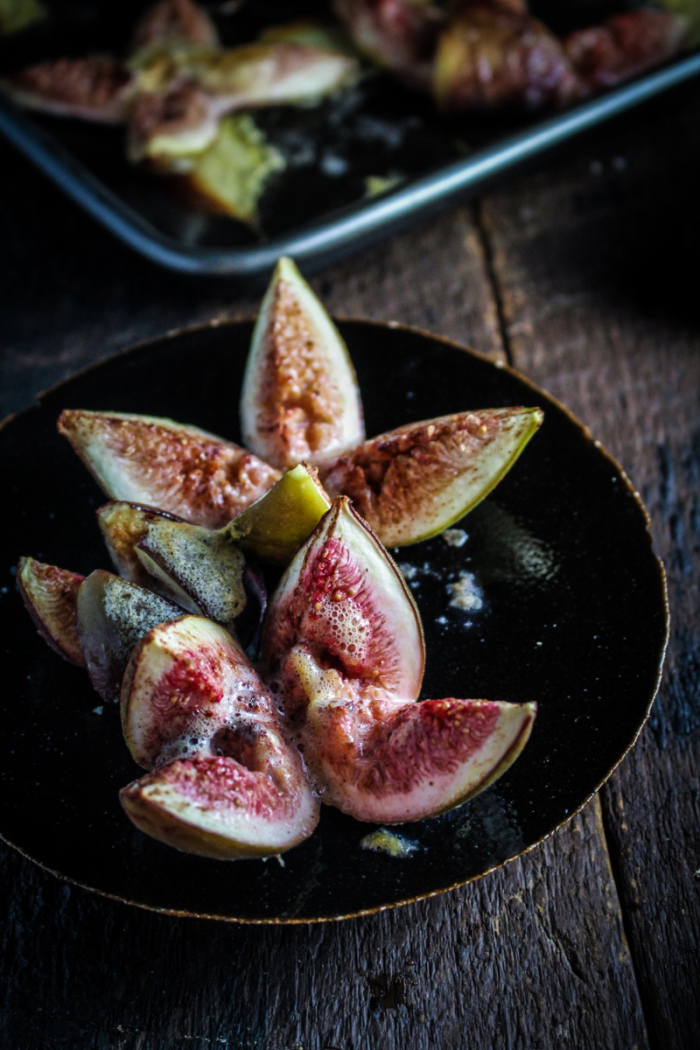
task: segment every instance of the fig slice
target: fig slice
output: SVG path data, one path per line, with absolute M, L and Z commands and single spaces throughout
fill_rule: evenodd
M 317 824 L 319 806 L 307 780 L 300 755 L 284 734 L 274 698 L 232 637 L 224 629 L 200 617 L 187 617 L 153 629 L 136 647 L 124 677 L 121 706 L 124 735 L 135 761 L 154 771 L 122 790 L 120 800 L 131 820 L 144 832 L 177 848 L 226 860 L 284 852 L 309 836 Z
M 180 425 L 172 420 L 124 413 L 64 410 L 59 418 L 58 427 L 110 498 L 148 505 L 210 529 L 223 526 L 263 495 L 280 477 L 279 472 L 241 447 L 195 427 Z
M 417 608 L 395 563 L 345 497 L 339 497 L 292 561 L 273 596 L 263 627 L 263 662 L 273 677 L 277 676 L 290 711 L 307 700 L 307 693 L 300 685 L 295 669 L 287 673 L 288 654 L 299 643 L 304 643 L 320 666 L 339 669 L 357 692 L 368 687 L 388 695 L 415 699 L 419 692 L 424 668 L 425 652 L 422 628 Z
M 321 788 L 323 801 L 364 822 L 397 823 L 431 817 L 462 804 L 501 776 L 519 755 L 528 740 L 537 710 L 534 703 L 514 704 L 472 699 L 427 699 L 420 702 L 383 697 L 370 692 L 349 699 L 347 684 L 336 669 L 322 669 L 304 646 L 293 649 L 288 662 L 298 674 L 309 699 L 302 736 L 308 766 Z
M 241 424 L 246 445 L 267 461 L 281 468 L 293 467 L 303 460 L 314 465 L 338 455 L 361 442 L 364 437 L 362 409 L 355 373 L 346 348 L 338 332 L 322 305 L 290 259 L 280 258 L 262 304 L 255 328 L 243 382 L 241 401 Z
M 98 510 L 98 519 L 107 545 L 118 571 L 129 580 L 151 589 L 195 615 L 202 614 L 236 631 L 247 641 L 254 635 L 260 623 L 266 603 L 266 593 L 261 574 L 251 566 L 226 529 L 211 530 L 184 522 L 174 516 L 162 514 L 154 509 L 120 501 L 113 501 Z
M 319 481 L 317 471 L 307 464 L 300 464 L 288 472 L 260 499 L 225 527 L 225 531 L 244 549 L 264 561 L 286 566 L 314 530 L 332 504 Z
M 30 557 L 21 557 L 17 569 L 17 584 L 21 597 L 41 636 L 61 657 L 79 666 L 86 666 L 78 635 L 77 618 L 77 595 L 84 578 L 80 575 L 36 560 Z
M 332 497 L 342 492 L 351 498 L 358 511 L 387 547 L 397 547 L 425 540 L 441 532 L 466 514 L 491 491 L 506 474 L 541 424 L 544 415 L 539 408 L 508 407 L 459 413 L 407 425 L 368 441 L 321 470 L 322 483 Z
M 83 581 L 77 593 L 77 619 L 78 635 L 88 673 L 95 689 L 106 702 L 117 702 L 123 675 L 134 646 L 153 626 L 183 616 L 183 611 L 171 602 L 145 589 L 103 570 L 96 570 Z

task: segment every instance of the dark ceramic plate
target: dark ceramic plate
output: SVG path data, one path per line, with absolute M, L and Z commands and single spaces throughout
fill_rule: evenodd
M 4 494 L 0 623 L 4 672 L 0 703 L 0 833 L 10 844 L 57 874 L 107 895 L 149 908 L 239 921 L 298 922 L 351 916 L 424 897 L 473 880 L 533 846 L 574 814 L 600 786 L 637 737 L 657 689 L 667 632 L 667 610 L 663 572 L 653 552 L 644 510 L 621 470 L 566 411 L 515 373 L 471 352 L 412 330 L 354 321 L 342 324 L 363 392 L 368 434 L 455 410 L 535 403 L 545 408 L 545 423 L 510 475 L 462 524 L 469 538 L 458 548 L 439 538 L 399 551 L 424 619 L 428 657 L 423 696 L 459 696 L 539 702 L 539 714 L 530 742 L 515 766 L 490 789 L 452 813 L 402 829 L 420 848 L 406 860 L 362 850 L 359 841 L 371 829 L 325 806 L 317 833 L 283 860 L 219 863 L 178 853 L 136 832 L 120 809 L 117 790 L 139 774 L 122 740 L 116 708 L 102 708 L 83 671 L 62 661 L 40 641 L 14 589 L 10 568 L 22 553 L 83 573 L 109 565 L 92 511 L 105 499 L 54 426 L 62 407 L 119 410 L 167 416 L 238 439 L 237 403 L 252 324 L 243 322 L 200 327 L 142 345 L 77 375 L 42 397 L 38 406 L 8 421 L 0 433 L 0 489 Z M 483 606 L 468 613 L 450 606 L 447 584 L 470 572 Z
M 260 237 L 231 218 L 194 212 L 177 202 L 164 180 L 152 177 L 126 163 L 123 129 L 37 116 L 20 111 L 0 94 L 0 131 L 95 218 L 128 244 L 155 262 L 182 272 L 251 278 L 269 273 L 279 255 L 287 254 L 315 269 L 491 187 L 497 180 L 571 138 L 687 80 L 700 75 L 700 50 L 696 49 L 621 85 L 557 114 L 513 121 L 494 114 L 447 119 L 438 115 L 432 102 L 384 77 L 371 77 L 316 108 L 281 107 L 257 112 L 256 120 L 287 162 L 286 169 L 271 179 L 260 203 Z M 84 0 L 46 0 L 49 17 L 26 31 L 0 40 L 0 76 L 47 58 L 101 52 L 124 53 L 137 17 L 149 0 L 124 0 L 120 3 L 91 3 Z M 263 4 L 248 3 L 232 14 L 227 4 L 210 4 L 223 39 L 230 46 L 254 38 L 263 26 L 327 10 L 329 0 L 268 0 Z M 638 2 L 628 0 L 530 0 L 530 9 L 559 34 L 597 22 Z M 393 189 L 376 197 L 366 196 L 366 178 L 373 176 L 398 179 Z

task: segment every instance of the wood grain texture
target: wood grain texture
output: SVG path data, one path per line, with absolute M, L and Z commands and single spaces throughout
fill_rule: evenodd
M 697 578 L 697 457 L 691 435 L 697 344 L 671 298 L 663 309 L 625 277 L 621 229 L 631 235 L 663 180 L 663 153 L 632 162 L 653 127 L 690 125 L 698 94 L 672 108 L 656 108 L 572 151 L 549 172 L 531 177 L 487 200 L 335 268 L 315 280 L 334 311 L 416 323 L 500 356 L 507 348 L 518 364 L 568 402 L 627 465 L 651 504 L 658 541 L 673 564 L 674 603 L 679 603 L 673 661 L 653 726 L 603 796 L 544 844 L 499 872 L 444 897 L 334 926 L 256 929 L 178 920 L 132 909 L 69 887 L 3 846 L 0 855 L 4 902 L 0 904 L 0 1045 L 11 1050 L 209 1050 L 365 1050 L 592 1048 L 690 1046 L 686 994 L 695 959 L 689 956 L 698 888 L 690 872 L 698 799 L 691 786 L 697 725 L 691 695 L 698 678 L 697 613 L 683 587 Z M 13 154 L 0 152 L 11 179 L 10 205 L 0 216 L 3 243 L 12 248 L 0 258 L 0 286 L 10 292 L 2 337 L 2 410 L 17 410 L 52 381 L 127 344 L 197 320 L 248 313 L 256 299 L 234 295 L 229 282 L 193 282 L 162 273 L 113 242 Z M 622 180 L 636 174 L 636 195 L 625 210 Z M 645 165 L 656 171 L 654 190 L 645 190 Z
M 645 1028 L 624 941 L 614 883 L 604 857 L 600 808 L 596 801 L 567 827 L 534 852 L 483 881 L 435 899 L 363 919 L 321 926 L 257 929 L 192 920 L 179 921 L 106 901 L 66 886 L 4 849 L 10 895 L 3 946 L 8 978 L 0 1046 L 11 1048 L 201 1049 L 219 1045 L 244 1050 L 275 1050 L 378 1047 L 406 1048 L 511 1047 L 646 1047 Z
M 598 140 L 596 153 L 528 180 L 516 193 L 496 194 L 483 205 L 483 222 L 498 280 L 509 345 L 517 365 L 563 400 L 622 463 L 646 501 L 657 549 L 667 568 L 673 627 L 664 682 L 649 724 L 636 748 L 603 792 L 605 821 L 653 1047 L 696 1047 L 700 1023 L 699 979 L 700 803 L 697 774 L 700 751 L 700 504 L 700 330 L 690 248 L 697 244 L 700 222 L 697 176 L 700 154 L 691 105 L 663 109 L 657 103 L 645 120 L 665 112 L 652 137 L 644 133 L 642 113 L 621 142 L 612 132 Z M 700 96 L 696 86 L 687 98 L 697 106 Z

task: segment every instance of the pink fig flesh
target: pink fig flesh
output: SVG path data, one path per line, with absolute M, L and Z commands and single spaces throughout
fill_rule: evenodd
M 299 642 L 307 646 L 321 667 L 337 667 L 358 691 L 370 687 L 390 695 L 416 699 L 420 690 L 425 658 L 422 629 L 417 608 L 396 565 L 345 497 L 339 497 L 293 560 L 274 594 L 263 628 L 263 661 L 271 674 L 280 678 L 283 694 L 291 709 L 306 698 L 295 675 L 285 675 L 287 655 Z
M 30 557 L 22 557 L 18 565 L 17 583 L 20 594 L 41 636 L 63 658 L 79 666 L 86 666 L 78 635 L 77 618 L 77 594 L 84 577 L 52 565 L 41 563 Z
M 510 407 L 454 414 L 407 425 L 369 440 L 321 470 L 323 484 L 331 496 L 343 493 L 351 498 L 356 508 L 386 546 L 393 547 L 414 543 L 434 536 L 465 515 L 499 483 L 517 459 L 542 422 L 543 414 L 539 408 Z
M 107 702 L 118 702 L 122 678 L 132 651 L 137 642 L 155 625 L 182 616 L 182 610 L 172 603 L 148 590 L 103 570 L 96 570 L 85 579 L 78 592 L 77 601 L 78 635 L 91 681 L 99 695 Z
M 311 776 L 323 800 L 360 820 L 390 823 L 423 819 L 454 807 L 493 782 L 517 757 L 529 736 L 536 709 L 534 704 L 511 704 L 455 698 L 417 702 L 423 670 L 423 638 L 418 613 L 388 555 L 345 497 L 339 497 L 291 564 L 272 599 L 263 631 L 263 656 L 268 671 L 276 680 Z
M 135 760 L 153 772 L 125 788 L 119 797 L 132 822 L 150 835 L 181 849 L 223 859 L 279 853 L 296 845 L 311 834 L 318 820 L 318 803 L 309 786 L 300 755 L 284 734 L 273 696 L 233 639 L 224 629 L 200 617 L 189 617 L 156 628 L 136 647 L 124 678 L 122 693 L 122 719 L 125 737 Z
M 223 526 L 263 495 L 280 477 L 279 472 L 240 447 L 194 427 L 183 426 L 166 419 L 120 413 L 64 410 L 58 421 L 58 427 L 110 498 L 144 504 L 211 529 Z
M 276 466 L 293 469 L 302 460 L 314 465 L 363 441 L 364 429 L 361 403 L 354 370 L 344 343 L 329 316 L 292 261 L 283 257 L 278 263 L 262 304 L 255 328 L 243 382 L 240 411 L 244 439 L 248 447 Z
M 536 712 L 536 704 L 514 704 L 455 698 L 414 702 L 369 694 L 352 697 L 337 671 L 320 669 L 303 647 L 298 647 L 289 658 L 310 696 L 305 723 L 301 733 L 307 764 L 322 793 L 322 800 L 360 820 L 386 824 L 420 820 L 458 806 L 500 777 L 519 755 L 528 740 Z

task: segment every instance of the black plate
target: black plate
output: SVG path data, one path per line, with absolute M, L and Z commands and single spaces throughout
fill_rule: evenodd
M 281 107 L 259 112 L 255 118 L 289 163 L 285 171 L 271 179 L 261 203 L 261 237 L 229 218 L 194 212 L 178 204 L 163 180 L 150 176 L 126 163 L 123 129 L 23 113 L 0 93 L 0 131 L 87 211 L 128 244 L 156 262 L 182 272 L 250 277 L 268 273 L 281 253 L 316 269 L 489 187 L 500 177 L 574 136 L 700 73 L 700 52 L 696 49 L 623 85 L 555 115 L 512 121 L 497 116 L 441 118 L 430 99 L 402 88 L 389 77 L 372 76 L 315 109 Z M 75 0 L 48 0 L 49 17 L 25 32 L 0 40 L 0 76 L 46 58 L 95 52 L 124 53 L 136 18 L 148 0 L 96 4 Z M 230 46 L 255 37 L 262 26 L 327 9 L 328 0 L 269 0 L 263 5 L 250 2 L 231 15 L 221 14 L 224 5 L 211 5 L 224 41 Z M 531 9 L 561 34 L 581 25 L 590 25 L 635 4 L 636 0 L 575 0 L 562 7 L 560 0 L 532 0 Z M 365 194 L 367 176 L 400 176 L 396 188 L 376 198 Z
M 109 565 L 92 511 L 105 499 L 68 445 L 54 430 L 62 407 L 118 410 L 168 416 L 238 440 L 237 401 L 252 324 L 240 321 L 188 330 L 127 351 L 70 379 L 44 396 L 36 407 L 8 421 L 0 433 L 0 491 L 5 493 L 0 618 L 4 672 L 0 701 L 0 831 L 5 839 L 44 867 L 101 893 L 159 910 L 245 921 L 292 922 L 343 917 L 410 901 L 474 879 L 539 842 L 587 802 L 634 742 L 656 693 L 667 633 L 664 573 L 652 550 L 644 509 L 620 469 L 567 412 L 520 376 L 473 353 L 415 331 L 363 322 L 342 323 L 363 393 L 368 434 L 455 410 L 525 403 L 544 406 L 546 422 L 507 479 L 463 523 L 469 539 L 459 548 L 439 538 L 397 552 L 398 562 L 413 567 L 413 587 L 425 624 L 428 657 L 423 696 L 471 696 L 540 703 L 531 741 L 513 768 L 491 788 L 453 813 L 403 829 L 421 848 L 407 860 L 365 851 L 358 844 L 370 828 L 324 806 L 319 828 L 310 840 L 278 861 L 225 863 L 179 854 L 134 830 L 119 807 L 117 790 L 139 774 L 122 740 L 116 708 L 102 708 L 83 671 L 61 661 L 38 638 L 15 590 L 9 568 L 24 553 L 83 573 Z M 484 607 L 469 614 L 450 607 L 446 584 L 464 572 L 473 573 Z

